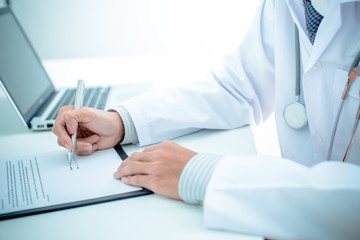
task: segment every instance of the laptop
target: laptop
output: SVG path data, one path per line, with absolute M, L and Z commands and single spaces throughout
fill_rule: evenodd
M 37 54 L 11 9 L 5 7 L 0 9 L 0 85 L 6 95 L 24 124 L 32 130 L 46 130 L 51 129 L 53 125 L 58 112 L 61 107 L 67 105 L 73 105 L 75 97 L 76 87 L 69 89 L 55 89 L 54 85 L 44 68 Z M 84 98 L 83 105 L 100 109 L 105 109 L 114 104 L 125 99 L 151 88 L 150 84 L 145 84 L 134 90 L 129 85 L 100 86 L 98 87 L 86 88 Z M 115 94 L 122 97 L 115 97 Z

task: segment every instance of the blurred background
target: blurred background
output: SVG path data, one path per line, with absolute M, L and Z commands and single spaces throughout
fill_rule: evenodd
M 10 5 L 40 57 L 42 61 L 62 60 L 90 58 L 107 58 L 129 56 L 129 60 L 137 61 L 137 56 L 163 56 L 181 56 L 190 59 L 188 64 L 196 68 L 211 66 L 210 62 L 220 63 L 223 56 L 226 52 L 237 47 L 240 43 L 252 20 L 259 4 L 260 0 L 245 1 L 235 0 L 97 0 L 0 0 L 0 7 Z M 280 153 L 277 141 L 272 140 L 277 138 L 273 115 L 269 120 L 260 126 L 252 127 L 259 154 L 268 154 L 279 155 Z M 169 76 L 166 86 L 177 86 L 179 78 Z M 198 66 L 195 63 L 206 59 L 206 63 Z M 171 62 L 167 69 L 171 71 Z M 177 65 L 176 60 L 172 64 Z M 56 78 L 61 79 L 62 75 Z
M 239 44 L 251 21 L 258 5 L 260 0 L 245 1 L 233 0 L 99 0 L 3 0 L 3 4 L 9 3 L 37 51 L 42 59 L 77 58 L 139 55 L 170 54 L 188 52 L 196 52 L 216 54 L 222 54 L 228 50 L 235 47 Z

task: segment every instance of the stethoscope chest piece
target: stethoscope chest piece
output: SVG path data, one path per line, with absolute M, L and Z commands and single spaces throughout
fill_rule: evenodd
M 298 130 L 306 126 L 307 122 L 307 115 L 305 107 L 300 103 L 296 101 L 290 103 L 284 108 L 283 115 L 285 121 L 288 126 L 293 129 Z

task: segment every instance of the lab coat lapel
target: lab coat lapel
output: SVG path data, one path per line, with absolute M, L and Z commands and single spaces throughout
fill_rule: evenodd
M 300 39 L 306 39 L 303 43 L 306 50 L 309 54 L 310 54 L 312 46 L 306 32 L 305 14 L 304 10 L 302 0 L 287 0 L 287 4 L 293 20 L 297 27 L 299 31 Z
M 329 45 L 334 37 L 338 31 L 342 23 L 341 16 L 341 11 L 340 7 L 336 7 L 333 4 L 331 9 L 329 9 L 328 15 L 324 17 L 321 23 L 317 32 L 316 37 L 314 44 L 313 48 L 312 46 L 309 62 L 307 68 L 311 68 L 319 58 Z M 309 69 L 305 69 L 306 72 Z
M 332 0 L 328 1 L 329 7 L 327 15 L 323 18 L 322 22 L 319 27 L 314 44 L 313 49 L 312 47 L 309 62 L 305 71 L 309 70 L 318 60 L 322 54 L 327 48 L 332 41 L 335 35 L 336 35 L 342 24 L 342 19 L 347 16 L 342 16 L 342 12 L 341 9 L 343 4 L 350 2 L 360 2 L 360 0 Z

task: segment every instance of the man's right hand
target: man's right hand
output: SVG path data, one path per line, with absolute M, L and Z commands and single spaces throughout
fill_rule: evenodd
M 58 137 L 58 144 L 66 148 L 70 151 L 72 151 L 73 147 L 71 136 L 76 130 L 78 128 L 76 147 L 75 152 L 78 155 L 90 155 L 96 150 L 105 149 L 110 148 L 121 142 L 124 136 L 124 128 L 122 120 L 117 112 L 110 112 L 87 107 L 83 107 L 74 111 L 72 106 L 65 106 L 60 109 L 52 130 L 54 134 Z

